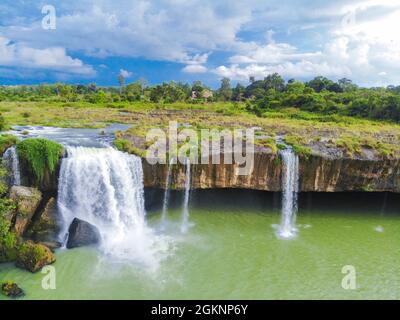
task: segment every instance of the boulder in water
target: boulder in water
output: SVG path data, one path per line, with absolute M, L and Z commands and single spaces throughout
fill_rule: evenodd
M 12 298 L 16 298 L 20 297 L 24 295 L 24 292 L 15 282 L 9 281 L 2 283 L 1 288 L 2 293 L 8 297 Z
M 42 267 L 46 265 L 51 264 L 56 260 L 54 255 L 49 248 L 42 244 L 36 244 L 31 241 L 27 241 L 22 244 L 18 250 L 17 254 L 16 265 L 21 268 L 27 269 L 33 273 L 39 271 Z
M 100 239 L 101 239 L 100 234 L 97 228 L 93 225 L 85 221 L 81 220 L 75 217 L 69 228 L 69 233 L 68 240 L 66 245 L 68 249 L 84 246 L 93 245 L 99 243 Z

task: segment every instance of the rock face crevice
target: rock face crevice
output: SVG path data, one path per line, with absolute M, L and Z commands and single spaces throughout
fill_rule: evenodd
M 371 160 L 329 157 L 321 155 L 311 155 L 309 156 L 300 156 L 300 191 L 307 192 L 338 192 L 353 191 L 376 192 L 400 192 L 400 159 L 381 159 Z M 237 188 L 270 191 L 281 191 L 281 182 L 282 162 L 277 154 L 259 152 L 254 154 L 254 163 L 248 175 L 241 176 L 237 174 L 239 165 L 235 164 L 193 164 L 191 186 L 195 189 L 228 188 Z M 159 164 L 151 165 L 143 158 L 144 183 L 146 187 L 165 188 L 168 169 L 168 164 Z M 178 190 L 184 189 L 185 179 L 185 164 L 176 164 L 172 166 L 170 188 Z

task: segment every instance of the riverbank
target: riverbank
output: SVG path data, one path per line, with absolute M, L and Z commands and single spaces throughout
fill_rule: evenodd
M 188 125 L 195 129 L 210 128 L 222 129 L 247 128 L 257 128 L 256 135 L 256 144 L 276 153 L 277 147 L 274 138 L 279 135 L 286 136 L 286 142 L 294 146 L 299 153 L 310 154 L 323 154 L 332 157 L 341 157 L 361 159 L 389 159 L 400 158 L 400 125 L 383 121 L 374 121 L 345 116 L 317 114 L 292 108 L 267 111 L 260 117 L 248 112 L 244 103 L 225 103 L 221 102 L 200 104 L 186 103 L 163 104 L 147 103 L 142 102 L 97 104 L 78 102 L 61 103 L 57 102 L 4 102 L 0 103 L 0 111 L 5 119 L 6 125 L 38 125 L 45 126 L 85 128 L 103 128 L 112 123 L 131 124 L 135 126 L 126 132 L 120 133 L 120 138 L 129 142 L 125 149 L 136 147 L 132 141 L 135 137 L 143 140 L 149 128 L 166 128 L 170 121 L 176 121 L 180 124 Z

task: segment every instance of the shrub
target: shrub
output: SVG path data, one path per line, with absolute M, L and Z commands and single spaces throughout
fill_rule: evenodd
M 17 138 L 15 136 L 8 134 L 3 134 L 5 135 L 0 135 L 0 153 L 3 154 L 6 150 L 17 142 Z
M 42 180 L 46 169 L 53 173 L 61 156 L 63 151 L 63 147 L 59 144 L 55 142 L 46 139 L 36 138 L 31 138 L 29 139 L 23 140 L 17 143 L 17 152 L 20 160 L 26 162 L 32 170 L 36 177 L 38 181 Z

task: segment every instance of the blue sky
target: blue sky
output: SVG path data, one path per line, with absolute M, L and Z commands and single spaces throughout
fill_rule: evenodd
M 396 0 L 282 0 L 278 1 L 262 0 L 236 1 L 216 0 L 155 0 L 151 1 L 133 0 L 105 0 L 33 1 L 3 0 L 0 4 L 0 84 L 25 84 L 60 81 L 72 83 L 86 83 L 95 82 L 101 85 L 117 85 L 117 75 L 122 72 L 129 82 L 145 77 L 152 84 L 172 80 L 190 82 L 198 79 L 213 87 L 217 86 L 222 77 L 228 77 L 234 82 L 247 83 L 250 76 L 260 79 L 273 72 L 281 73 L 286 79 L 293 78 L 304 80 L 320 75 L 335 79 L 346 77 L 363 86 L 385 86 L 391 84 L 400 84 L 400 1 Z M 48 23 L 47 15 L 41 11 L 45 5 L 52 5 L 55 10 L 55 29 L 44 29 L 42 20 Z

